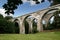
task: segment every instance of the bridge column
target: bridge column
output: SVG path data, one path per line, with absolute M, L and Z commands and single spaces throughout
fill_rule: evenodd
M 27 19 L 27 21 L 29 25 L 29 33 L 33 33 L 33 30 L 32 32 L 33 28 L 33 24 L 31 19 Z
M 33 31 L 33 25 L 31 20 L 29 23 L 29 33 L 33 33 L 32 29 Z
M 41 22 L 42 21 L 38 19 L 37 22 L 37 31 L 39 32 L 43 31 L 43 27 Z
M 25 29 L 24 24 L 22 20 L 20 20 L 20 26 L 19 24 L 20 28 L 20 34 L 25 34 Z

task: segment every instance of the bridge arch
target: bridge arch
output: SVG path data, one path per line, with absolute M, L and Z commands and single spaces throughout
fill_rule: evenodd
M 57 8 L 53 8 L 55 9 L 51 9 L 44 13 L 44 15 L 42 17 L 43 20 L 43 17 L 47 14 L 52 11 L 55 11 L 56 9 L 56 11 L 60 9 Z
M 49 12 L 54 11 L 55 12 L 50 13 L 49 17 L 50 16 L 49 18 L 47 15 L 48 19 L 46 17 L 47 20 L 47 24 L 44 26 L 47 26 L 49 21 L 50 20 L 52 16 L 55 16 L 53 14 L 57 11 L 59 11 L 58 9 L 52 9 L 52 10 L 48 10 L 44 15 L 42 19 L 43 19 L 46 14 L 49 14 Z M 57 10 L 55 11 L 53 10 L 55 10 Z M 52 14 L 52 15 L 51 16 L 51 14 Z
M 55 15 L 51 15 L 51 16 L 48 21 L 49 23 L 50 19 Z M 59 10 L 58 10 L 53 13 L 54 14 L 56 12 L 60 12 Z
M 19 19 L 15 19 L 14 21 L 15 29 L 15 33 L 20 33 L 19 21 Z
M 23 20 L 23 24 L 25 29 L 25 34 L 28 34 L 29 32 L 29 24 L 26 19 L 32 15 L 26 15 Z
M 36 18 L 38 22 L 37 22 L 38 28 L 37 29 L 38 29 L 38 31 L 40 32 L 40 30 L 42 25 L 42 21 L 46 14 L 48 14 L 49 12 L 60 9 L 56 7 L 59 6 L 58 4 L 57 6 L 49 7 L 49 8 L 42 10 L 36 12 L 36 14 L 35 13 L 24 15 L 23 16 L 19 17 L 20 19 L 19 21 L 20 21 L 20 25 L 22 26 L 20 27 L 21 28 L 21 33 L 23 33 L 24 34 L 25 33 L 25 26 L 24 26 L 24 21 L 29 18 L 28 17 L 32 16 L 33 17 L 34 16 L 34 18 Z M 31 23 L 30 25 L 31 25 L 32 28 L 32 20 L 29 21 L 28 23 L 30 22 Z M 32 15 L 32 14 L 34 14 Z M 38 15 L 39 15 L 39 16 Z M 38 17 L 37 16 L 38 16 Z M 34 19 L 33 20 L 34 20 Z M 40 27 L 39 26 L 40 26 Z
M 28 15 L 24 17 L 23 23 L 26 22 L 28 24 L 28 27 L 27 26 L 25 26 L 25 34 L 27 31 L 28 33 L 33 33 L 33 22 L 32 22 L 34 19 L 36 19 L 36 18 L 34 18 L 32 15 Z M 29 30 L 26 30 L 26 29 L 29 29 Z M 25 25 L 25 24 L 24 25 Z M 28 32 L 29 31 L 29 32 Z

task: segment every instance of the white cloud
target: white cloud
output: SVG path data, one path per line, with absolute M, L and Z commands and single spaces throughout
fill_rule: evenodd
M 24 4 L 24 2 L 27 2 L 27 0 L 22 0 Z
M 36 2 L 31 0 L 30 3 L 31 5 L 35 5 Z
M 42 0 L 37 0 L 41 3 Z
M 0 8 L 0 14 L 4 16 L 4 17 L 8 15 L 4 13 L 6 12 L 5 11 L 7 10 Z M 11 13 L 9 16 L 13 16 Z
M 1 14 L 5 17 L 6 16 L 5 11 L 5 10 L 0 8 L 0 14 Z
M 35 5 L 36 2 L 32 0 L 21 0 L 24 2 L 22 3 L 28 2 L 32 5 Z M 39 1 L 40 1 L 41 0 L 39 0 Z
M 22 3 L 29 2 L 31 5 L 35 5 L 37 3 L 35 1 L 31 0 L 21 0 L 24 2 Z M 37 0 L 41 3 L 42 0 Z M 47 1 L 49 0 L 45 0 L 43 1 Z M 51 0 L 51 2 L 52 2 L 52 1 Z

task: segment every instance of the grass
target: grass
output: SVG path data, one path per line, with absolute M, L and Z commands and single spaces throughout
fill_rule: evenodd
M 60 40 L 60 32 L 40 32 L 42 33 L 30 34 L 0 34 L 0 40 Z

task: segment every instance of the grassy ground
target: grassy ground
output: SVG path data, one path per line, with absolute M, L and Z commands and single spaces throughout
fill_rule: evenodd
M 40 32 L 42 33 L 30 34 L 0 34 L 0 40 L 60 40 L 60 32 Z

